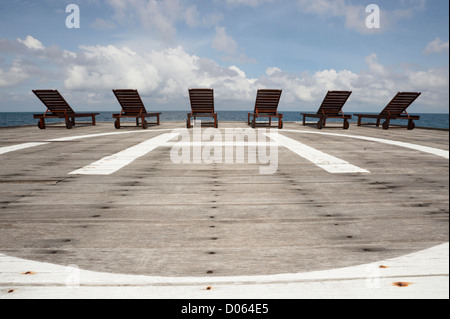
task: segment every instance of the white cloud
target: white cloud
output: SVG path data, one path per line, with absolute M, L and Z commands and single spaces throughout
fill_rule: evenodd
M 106 0 L 109 5 L 111 5 L 115 12 L 114 19 L 123 24 L 138 23 L 146 30 L 151 33 L 159 36 L 162 41 L 171 42 L 177 32 L 176 25 L 181 22 L 190 27 L 200 24 L 199 14 L 195 6 L 186 4 L 186 1 L 178 0 Z
M 221 58 L 226 61 L 244 63 L 255 63 L 255 60 L 247 57 L 244 53 L 240 52 L 239 51 L 238 45 L 234 38 L 228 34 L 225 27 L 216 26 L 215 31 L 216 31 L 216 35 L 212 43 L 212 48 L 226 55 Z
M 21 64 L 21 61 L 15 59 L 12 64 L 8 70 L 3 70 L 0 66 L 0 88 L 5 87 L 12 87 L 16 85 L 21 83 L 31 77 L 28 72 L 27 67 Z
M 216 29 L 216 35 L 211 46 L 215 49 L 221 52 L 228 53 L 226 54 L 233 55 L 237 53 L 237 44 L 235 40 L 230 36 L 227 34 L 226 29 L 225 27 L 221 27 L 217 26 Z
M 17 41 L 23 44 L 28 48 L 34 50 L 44 50 L 44 45 L 38 40 L 29 35 L 23 40 L 21 39 L 17 39 Z
M 91 92 L 109 92 L 115 88 L 129 88 L 138 89 L 141 94 L 151 97 L 160 103 L 176 105 L 186 97 L 189 87 L 208 87 L 217 88 L 217 97 L 238 97 L 242 94 L 246 95 L 253 89 L 251 85 L 253 80 L 247 78 L 244 72 L 234 66 L 227 68 L 219 66 L 216 62 L 208 59 L 203 59 L 185 52 L 182 47 L 178 47 L 152 51 L 147 53 L 139 53 L 125 47 L 121 48 L 111 46 L 85 46 L 81 47 L 73 64 L 68 68 L 64 82 L 67 89 Z
M 345 24 L 347 28 L 356 30 L 363 33 L 369 30 L 365 26 L 365 7 L 362 5 L 354 5 L 349 3 L 345 0 L 299 0 L 299 5 L 302 11 L 309 13 L 316 14 L 327 18 L 332 17 L 337 17 L 345 19 Z
M 367 59 L 365 60 L 368 67 L 372 74 L 378 76 L 382 77 L 386 77 L 388 74 L 388 73 L 385 67 L 381 64 L 377 62 L 377 55 L 374 53 L 365 58 Z
M 376 54 L 370 54 L 366 59 L 366 69 L 358 73 L 347 70 L 338 71 L 333 69 L 317 71 L 314 75 L 307 72 L 299 74 L 287 73 L 276 67 L 266 69 L 266 76 L 257 80 L 256 86 L 270 87 L 283 89 L 283 102 L 286 108 L 292 110 L 306 110 L 315 111 L 328 90 L 348 90 L 353 92 L 351 99 L 346 107 L 348 111 L 360 111 L 376 112 L 386 105 L 398 91 L 418 91 L 423 93 L 421 98 L 415 106 L 421 106 L 423 112 L 445 112 L 449 105 L 449 68 L 447 67 L 416 71 L 404 67 L 386 66 L 379 62 Z
M 112 30 L 116 28 L 116 26 L 112 21 L 108 21 L 104 19 L 98 18 L 91 24 L 91 25 L 94 30 L 104 31 L 107 30 Z
M 366 11 L 366 7 L 371 3 L 364 4 L 360 4 L 360 1 L 344 0 L 298 0 L 300 10 L 326 18 L 334 17 L 337 18 L 344 19 L 346 28 L 356 31 L 363 34 L 385 32 L 393 27 L 400 19 L 411 18 L 414 14 L 423 10 L 426 6 L 426 0 L 404 0 L 400 1 L 400 8 L 391 11 L 383 10 L 383 7 L 380 7 L 381 26 L 379 29 L 373 28 L 367 28 L 366 24 L 366 20 L 369 14 Z
M 444 53 L 444 52 L 448 53 L 449 51 L 449 41 L 445 42 L 441 39 L 438 37 L 433 41 L 428 44 L 424 52 L 424 54 L 429 55 L 435 53 Z
M 189 54 L 181 46 L 156 50 L 133 50 L 127 47 L 96 45 L 98 46 L 82 46 L 75 52 L 63 50 L 56 47 L 45 47 L 41 50 L 26 50 L 22 59 L 15 59 L 8 65 L 0 64 L 0 87 L 8 87 L 28 81 L 35 84 L 63 89 L 79 97 L 79 104 L 88 109 L 94 103 L 105 110 L 110 110 L 117 106 L 112 95 L 111 89 L 130 88 L 137 89 L 155 108 L 184 109 L 189 107 L 187 95 L 189 87 L 207 87 L 214 88 L 219 109 L 251 110 L 257 90 L 263 88 L 283 89 L 282 109 L 291 111 L 316 110 L 328 90 L 349 90 L 354 92 L 347 106 L 347 111 L 379 111 L 398 91 L 419 91 L 423 94 L 417 106 L 426 107 L 421 111 L 446 112 L 449 102 L 449 67 L 425 69 L 412 68 L 407 65 L 389 66 L 382 63 L 374 53 L 365 58 L 366 68 L 358 73 L 347 70 L 326 69 L 315 72 L 291 73 L 275 66 L 266 68 L 266 73 L 257 78 L 251 78 L 241 69 L 235 66 L 225 67 L 212 60 Z M 2 46 L 9 52 L 14 45 L 3 42 Z M 23 62 L 33 61 L 39 56 L 39 66 Z
M 267 2 L 273 2 L 273 0 L 226 0 L 226 3 L 233 6 L 242 5 L 253 7 L 255 7 Z

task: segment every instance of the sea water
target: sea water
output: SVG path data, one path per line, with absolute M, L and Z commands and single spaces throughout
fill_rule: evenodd
M 38 120 L 32 118 L 34 113 L 29 112 L 15 113 L 10 113 L 0 112 L 0 127 L 11 127 L 22 126 L 37 125 Z M 413 115 L 419 115 L 422 119 L 415 122 L 417 127 L 422 127 L 442 129 L 449 129 L 449 114 L 415 114 Z M 248 112 L 240 111 L 218 111 L 218 117 L 219 121 L 228 121 L 243 122 L 247 123 L 248 117 Z M 161 122 L 185 122 L 187 118 L 187 111 L 162 111 Z M 286 122 L 302 122 L 302 117 L 299 112 L 280 112 L 283 113 L 283 120 Z M 112 117 L 113 112 L 98 112 L 101 114 L 95 118 L 97 122 L 112 122 L 115 120 Z M 61 123 L 63 119 L 46 119 L 46 123 Z M 397 120 L 392 122 L 392 124 L 407 125 L 407 120 Z M 352 122 L 356 122 L 357 118 L 355 116 Z M 369 122 L 370 120 L 364 118 L 364 122 Z M 330 118 L 330 122 L 338 121 Z M 308 121 L 314 121 L 314 119 L 308 119 Z M 84 121 L 84 119 L 79 120 Z

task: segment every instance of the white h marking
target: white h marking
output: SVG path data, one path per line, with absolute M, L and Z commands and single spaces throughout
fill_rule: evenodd
M 94 163 L 73 172 L 69 175 L 109 175 L 114 173 L 126 166 L 130 164 L 137 159 L 147 154 L 157 148 L 164 145 L 167 142 L 175 138 L 180 134 L 176 133 L 172 133 L 170 134 L 164 134 L 146 141 L 142 143 L 113 155 L 104 158 Z
M 292 139 L 279 134 L 264 134 L 273 140 L 277 141 L 279 145 L 287 148 L 302 157 L 313 163 L 317 166 L 329 172 L 334 174 L 353 173 L 370 173 L 369 171 L 350 164 L 350 163 L 322 152 L 318 150 Z

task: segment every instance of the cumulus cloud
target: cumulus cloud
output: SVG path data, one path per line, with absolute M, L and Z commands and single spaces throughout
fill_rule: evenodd
M 122 24 L 139 23 L 144 29 L 153 34 L 158 35 L 163 41 L 171 42 L 177 31 L 176 28 L 177 23 L 182 23 L 191 27 L 199 24 L 199 14 L 196 6 L 187 4 L 186 1 L 180 0 L 105 0 L 114 9 L 114 18 L 117 22 Z
M 68 68 L 64 83 L 66 88 L 71 90 L 108 92 L 113 88 L 132 88 L 137 89 L 145 96 L 151 96 L 157 103 L 179 105 L 187 95 L 189 87 L 205 87 L 218 88 L 216 97 L 236 97 L 241 94 L 245 96 L 251 89 L 252 80 L 247 78 L 244 72 L 234 66 L 226 68 L 209 59 L 205 59 L 186 53 L 182 47 L 167 48 L 146 53 L 139 53 L 125 47 L 121 48 L 112 45 L 108 46 L 85 46 L 81 47 L 73 64 Z
M 25 45 L 28 49 L 37 50 L 44 50 L 44 45 L 38 40 L 29 35 L 23 40 L 21 39 L 17 39 L 17 41 Z
M 30 76 L 26 67 L 26 66 L 22 65 L 19 60 L 14 60 L 11 66 L 7 70 L 3 70 L 0 66 L 0 87 L 12 87 L 28 79 Z
M 225 27 L 221 27 L 217 26 L 216 29 L 216 36 L 213 41 L 212 46 L 215 49 L 221 52 L 224 52 L 228 54 L 232 55 L 236 54 L 237 50 L 237 44 L 235 40 L 229 35 L 227 34 L 226 29 Z
M 267 67 L 265 73 L 256 78 L 251 78 L 241 69 L 235 66 L 225 67 L 213 60 L 187 53 L 182 46 L 149 51 L 144 50 L 140 51 L 114 45 L 82 46 L 75 52 L 62 50 L 54 46 L 24 50 L 23 56 L 10 62 L 0 61 L 0 87 L 9 87 L 27 81 L 31 83 L 64 89 L 78 96 L 80 104 L 87 108 L 109 110 L 116 108 L 111 89 L 128 88 L 138 89 L 145 98 L 153 103 L 152 108 L 184 109 L 188 107 L 188 89 L 192 87 L 205 87 L 214 88 L 218 109 L 251 110 L 257 90 L 263 88 L 283 89 L 283 95 L 280 108 L 293 111 L 312 111 L 316 109 L 328 90 L 349 90 L 354 92 L 347 106 L 347 111 L 377 111 L 387 103 L 398 91 L 419 91 L 424 93 L 418 105 L 427 108 L 423 111 L 444 111 L 448 109 L 449 93 L 449 68 L 412 69 L 405 65 L 397 65 L 391 66 L 383 64 L 374 52 L 365 58 L 366 67 L 358 73 L 348 70 L 325 69 L 314 72 L 291 73 L 276 66 Z M 26 47 L 25 40 L 12 42 L 1 40 L 0 50 L 16 51 L 18 46 Z M 25 61 L 33 61 L 39 56 L 40 64 L 35 65 Z M 38 43 L 36 38 L 28 43 Z
M 438 37 L 433 41 L 428 44 L 424 52 L 424 54 L 429 55 L 435 53 L 448 53 L 449 51 L 449 41 L 444 42 L 441 38 Z
M 23 83 L 29 79 L 39 75 L 42 79 L 46 79 L 48 74 L 53 73 L 53 71 L 42 70 L 34 59 L 29 59 L 27 55 L 34 57 L 41 57 L 42 55 L 50 57 L 55 53 L 55 47 L 47 48 L 38 40 L 29 35 L 24 39 L 17 38 L 16 41 L 11 41 L 4 39 L 0 39 L 0 54 L 5 54 L 6 56 L 10 54 L 14 56 L 10 63 L 1 63 L 3 59 L 0 59 L 0 88 L 5 87 L 9 88 Z M 25 51 L 25 56 L 22 55 Z
M 221 58 L 226 61 L 244 63 L 255 63 L 255 60 L 247 57 L 245 54 L 239 51 L 238 45 L 234 38 L 228 34 L 225 27 L 216 26 L 215 31 L 216 31 L 216 35 L 212 43 L 212 48 L 219 52 L 225 55 Z
M 307 72 L 297 74 L 284 71 L 277 67 L 269 67 L 264 75 L 258 78 L 249 78 L 244 71 L 235 66 L 227 67 L 220 66 L 217 62 L 188 54 L 182 47 L 178 47 L 145 53 L 139 53 L 126 48 L 95 46 L 97 47 L 83 47 L 77 54 L 78 62 L 70 67 L 66 76 L 65 84 L 68 89 L 85 90 L 109 90 L 114 87 L 137 88 L 144 94 L 154 97 L 158 102 L 182 101 L 190 87 L 210 87 L 215 89 L 217 99 L 222 102 L 229 101 L 227 107 L 251 105 L 258 88 L 278 88 L 284 90 L 283 99 L 284 107 L 294 110 L 303 109 L 314 109 L 328 90 L 353 90 L 353 111 L 360 111 L 367 107 L 379 107 L 398 91 L 422 91 L 425 97 L 422 103 L 431 107 L 441 107 L 444 99 L 448 100 L 448 68 L 413 71 L 404 67 L 386 66 L 379 62 L 376 53 L 366 57 L 366 69 L 358 73 L 347 70 L 320 70 L 312 74 Z

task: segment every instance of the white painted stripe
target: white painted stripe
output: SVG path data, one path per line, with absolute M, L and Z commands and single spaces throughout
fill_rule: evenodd
M 133 132 L 118 132 L 114 133 L 106 133 L 87 135 L 71 137 L 58 138 L 54 139 L 47 140 L 43 142 L 32 142 L 14 145 L 0 148 L 0 155 L 6 154 L 12 152 L 21 150 L 34 147 L 40 146 L 48 144 L 52 142 L 62 142 L 73 141 L 83 139 L 98 137 L 122 134 L 135 133 Z
M 34 147 L 44 145 L 49 143 L 46 142 L 37 142 L 33 143 L 26 143 L 15 145 L 4 147 L 0 148 L 0 155 L 5 154 L 16 151 Z
M 449 299 L 449 243 L 430 248 L 430 249 L 395 258 L 364 265 L 305 273 L 253 276 L 207 277 L 159 277 L 102 273 L 77 269 L 75 264 L 69 267 L 21 259 L 0 254 L 0 299 L 16 299 L 41 298 L 45 299 L 66 298 L 99 298 L 104 299 L 131 298 L 167 298 L 171 299 L 214 298 L 272 299 L 347 298 L 353 299 L 366 298 L 390 298 Z M 393 285 L 394 282 L 411 282 L 409 287 L 400 288 Z M 29 275 L 23 275 L 27 272 L 33 272 Z M 207 290 L 208 285 L 211 289 Z
M 98 161 L 73 172 L 69 175 L 109 175 L 114 173 L 126 166 L 130 164 L 137 159 L 147 154 L 172 139 L 176 138 L 180 134 L 176 133 L 164 134 L 146 141 L 140 144 L 118 153 L 104 158 Z
M 329 136 L 342 137 L 363 140 L 385 144 L 397 146 L 407 148 L 434 155 L 447 159 L 449 159 L 449 151 L 431 147 L 415 144 L 404 142 L 397 141 L 378 138 L 362 136 L 358 135 L 350 135 L 334 133 L 315 132 L 295 130 L 282 130 L 285 132 L 291 132 L 305 134 L 312 134 Z
M 357 139 L 375 142 L 407 148 L 449 159 L 449 151 L 436 148 L 409 143 L 377 138 L 355 135 L 348 135 L 335 133 L 331 133 L 308 131 L 283 129 L 283 132 L 290 132 L 304 134 L 311 134 L 320 135 L 341 137 Z M 181 132 L 187 129 L 177 128 L 175 129 L 159 129 L 148 131 L 143 130 L 135 131 L 127 131 L 111 133 L 104 133 L 62 138 L 52 139 L 44 142 L 34 143 L 26 143 L 0 148 L 0 155 L 15 151 L 37 146 L 45 145 L 49 142 L 60 142 L 77 140 L 91 138 L 113 135 L 139 133 L 144 133 L 165 132 L 163 131 L 172 132 L 179 131 Z M 227 129 L 221 128 L 222 131 Z
M 449 151 L 444 150 L 425 146 L 414 144 L 396 141 L 380 139 L 379 138 L 375 138 L 359 136 L 354 136 L 356 137 L 351 137 L 353 138 L 370 141 L 381 143 L 408 148 L 430 154 L 445 158 L 445 159 L 449 159 Z
M 313 163 L 317 166 L 329 172 L 334 174 L 353 173 L 370 173 L 369 171 L 358 167 L 351 164 L 345 161 L 330 155 L 292 139 L 279 134 L 266 133 L 265 135 L 274 140 L 278 142 L 280 146 L 284 146 L 300 156 L 308 160 Z
M 133 133 L 142 132 L 143 131 L 136 131 L 138 132 L 132 131 L 130 132 L 124 132 L 104 133 L 94 134 L 88 135 L 76 136 L 70 137 L 66 137 L 48 140 L 48 142 L 62 142 L 73 141 L 83 139 L 100 137 L 107 136 L 119 135 L 124 134 L 129 134 Z
M 170 147 L 175 145 L 179 147 L 206 147 L 204 146 L 211 147 L 263 147 L 278 146 L 278 144 L 274 142 L 213 142 L 206 141 L 202 142 L 171 142 L 165 143 L 161 146 L 165 146 Z

